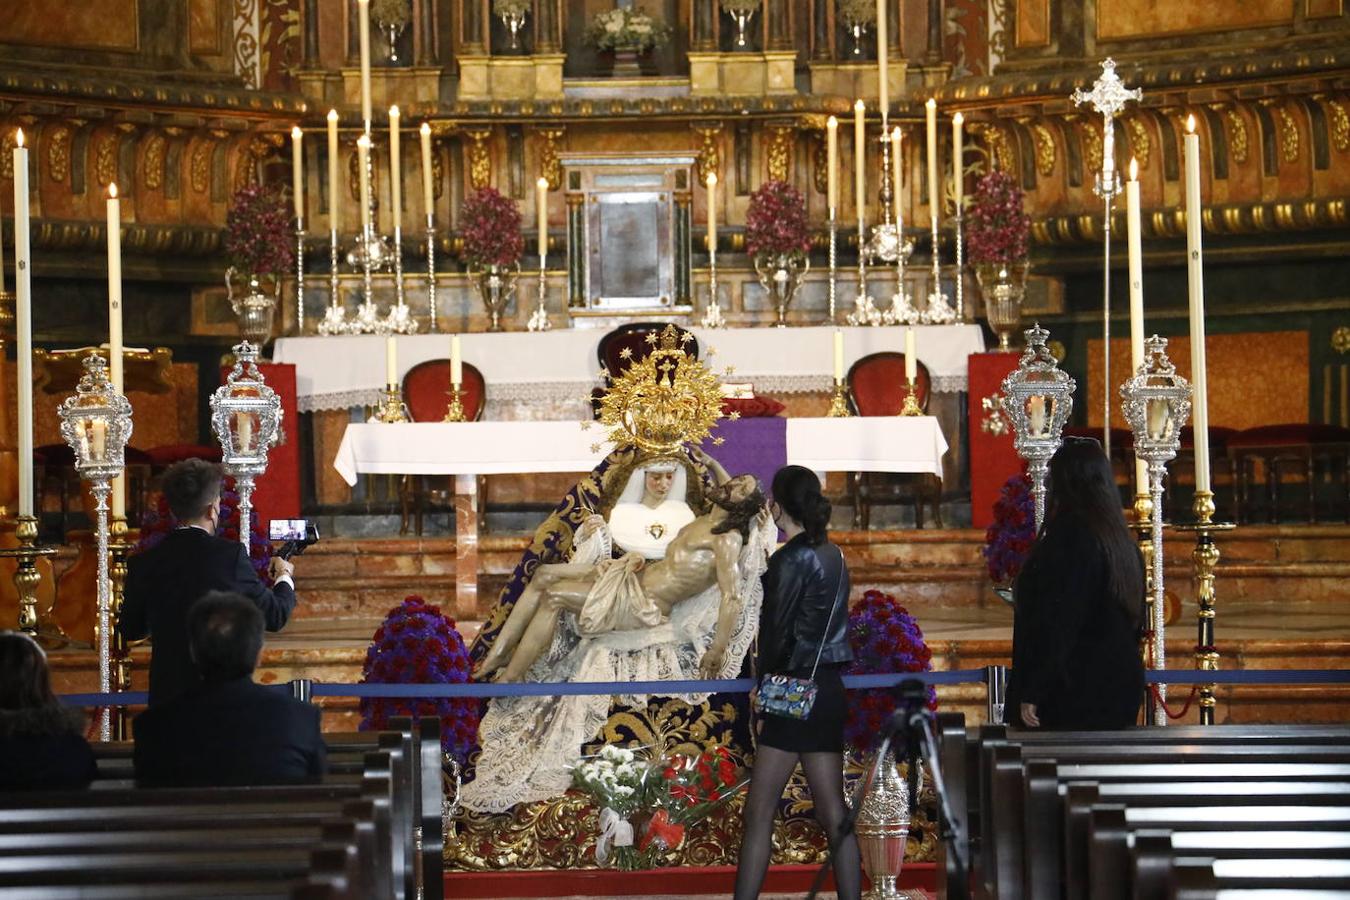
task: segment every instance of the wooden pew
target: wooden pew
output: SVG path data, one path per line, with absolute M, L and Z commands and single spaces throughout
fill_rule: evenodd
M 1213 882 L 1208 890 L 1218 893 L 1221 876 L 1215 873 L 1214 864 L 1220 860 L 1261 860 L 1267 868 L 1298 875 L 1300 868 L 1335 860 L 1350 867 L 1350 833 L 1345 831 L 1331 832 L 1252 831 L 1235 833 L 1223 831 L 1174 834 L 1170 831 L 1145 829 L 1133 833 L 1130 850 L 1132 897 L 1142 900 L 1176 897 L 1185 883 L 1190 883 L 1192 892 L 1201 880 Z

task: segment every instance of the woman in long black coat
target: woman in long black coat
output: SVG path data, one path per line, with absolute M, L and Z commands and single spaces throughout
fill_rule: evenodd
M 83 736 L 85 717 L 80 710 L 65 707 L 53 694 L 44 651 L 23 632 L 0 631 L 0 792 L 21 789 L 40 789 L 55 790 L 86 787 L 96 776 L 96 764 L 91 748 Z
M 1110 464 L 1097 440 L 1070 437 L 1051 460 L 1046 522 L 1016 582 L 1012 669 L 1009 679 L 1005 720 L 1011 726 L 1054 729 L 1118 729 L 1135 725 L 1145 686 L 1143 666 L 1139 651 L 1145 587 L 1143 561 L 1125 520 Z

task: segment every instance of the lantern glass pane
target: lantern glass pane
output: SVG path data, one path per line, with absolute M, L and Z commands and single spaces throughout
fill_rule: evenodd
M 253 455 L 256 451 L 256 443 L 259 430 L 257 413 L 242 411 L 233 414 L 232 419 L 231 437 L 236 455 L 244 456 Z
M 1150 398 L 1147 402 L 1147 432 L 1150 439 L 1156 441 L 1164 441 L 1170 439 L 1172 431 L 1173 413 L 1170 402 L 1165 398 Z
M 1052 418 L 1054 399 L 1046 396 L 1034 394 L 1029 396 L 1026 402 L 1026 411 L 1028 427 L 1028 435 L 1033 438 L 1045 438 L 1049 436 L 1050 422 Z
M 86 416 L 79 419 L 80 451 L 81 460 L 87 465 L 104 463 L 107 459 L 107 423 L 102 417 Z

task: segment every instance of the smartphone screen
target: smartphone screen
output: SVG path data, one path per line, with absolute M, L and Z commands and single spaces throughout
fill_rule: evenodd
M 270 521 L 270 540 L 279 541 L 293 540 L 297 541 L 304 540 L 307 522 L 303 519 L 275 519 Z

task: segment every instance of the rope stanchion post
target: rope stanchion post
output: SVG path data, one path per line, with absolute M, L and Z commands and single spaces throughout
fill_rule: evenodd
M 987 721 L 991 724 L 1004 724 L 1006 719 L 1006 712 L 1005 708 L 1006 698 L 1007 667 L 1000 665 L 989 665 L 984 668 L 984 680 L 986 688 L 987 702 Z
M 288 689 L 291 697 L 305 703 L 312 703 L 312 692 L 314 683 L 312 679 L 299 678 L 291 680 L 288 684 Z

